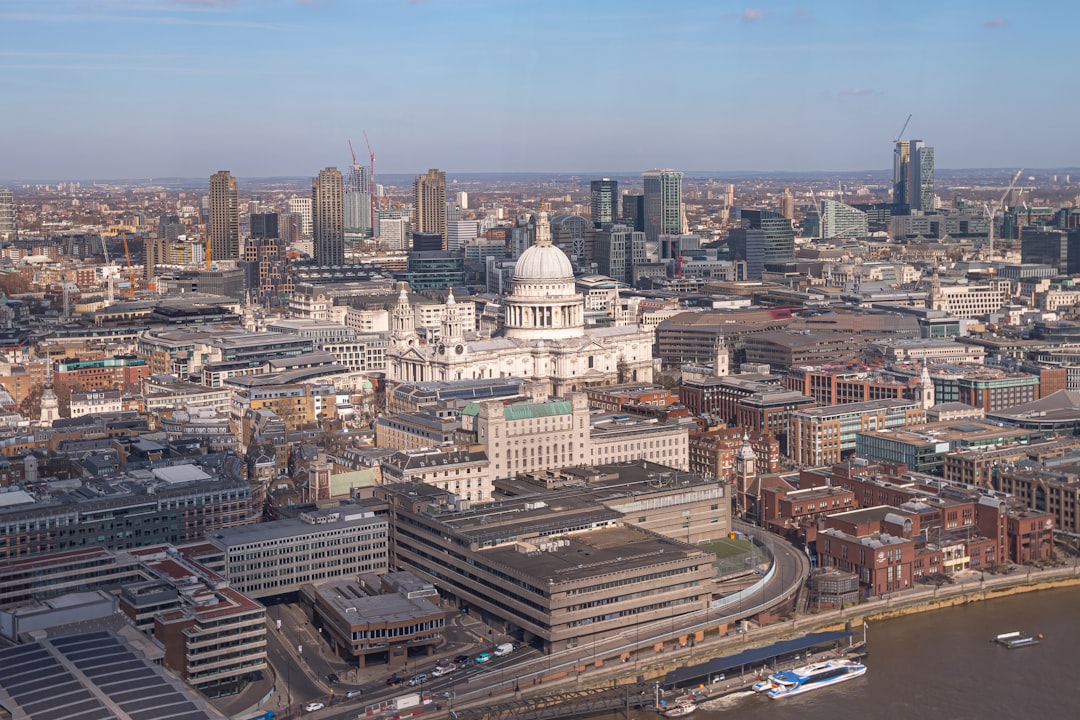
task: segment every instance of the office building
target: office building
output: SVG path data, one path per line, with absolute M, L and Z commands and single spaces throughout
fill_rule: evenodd
M 1025 227 L 1020 231 L 1022 263 L 1043 264 L 1053 266 L 1062 274 L 1075 275 L 1080 273 L 1080 230 L 1075 229 L 1067 231 L 1042 227 Z
M 747 280 L 761 280 L 766 264 L 792 261 L 794 257 L 794 230 L 791 221 L 778 212 L 766 209 L 756 210 L 742 209 L 741 214 L 742 227 L 731 230 L 728 237 L 729 254 L 732 260 L 744 260 L 747 265 Z
M 346 232 L 357 233 L 368 233 L 372 231 L 373 204 L 370 189 L 370 171 L 368 167 L 354 164 L 345 183 L 344 192 L 344 227 Z
M 926 213 L 934 210 L 934 147 L 926 146 L 921 140 L 897 141 L 894 152 L 894 189 L 893 200 L 897 210 L 902 214 L 909 214 L 913 212 Z
M 447 248 L 449 251 L 458 252 L 463 248 L 477 239 L 480 233 L 479 228 L 479 221 L 473 220 L 458 220 L 448 221 L 447 236 Z
M 383 250 L 409 250 L 409 220 L 405 212 L 398 210 L 381 210 L 376 213 L 376 235 Z
M 863 237 L 868 234 L 868 218 L 866 213 L 843 203 L 830 199 L 820 200 L 819 207 L 820 229 L 819 237 L 827 239 L 834 238 L 852 238 Z
M 16 230 L 16 212 L 13 194 L 12 190 L 4 189 L 0 189 L 0 238 L 7 239 L 13 238 Z
M 300 225 L 299 232 L 302 238 L 310 238 L 312 234 L 313 221 L 312 214 L 312 199 L 309 197 L 291 197 L 288 202 L 289 212 L 299 216 L 300 220 Z
M 209 245 L 212 262 L 240 259 L 238 200 L 238 193 L 236 180 L 228 171 L 222 170 L 212 175 L 210 179 L 209 208 Z
M 648 241 L 655 243 L 661 234 L 683 234 L 682 211 L 682 173 L 674 170 L 653 170 L 643 174 L 644 184 L 644 231 Z
M 617 222 L 619 210 L 618 204 L 619 200 L 618 182 L 607 178 L 599 180 L 593 180 L 590 185 L 591 195 L 591 218 L 595 228 L 601 228 L 604 224 Z
M 596 232 L 595 259 L 598 272 L 628 286 L 633 287 L 635 278 L 634 273 L 634 265 L 644 263 L 646 259 L 646 233 L 633 231 L 630 226 L 619 224 L 609 224 Z
M 414 230 L 418 232 L 429 232 L 438 233 L 443 239 L 443 249 L 446 249 L 447 227 L 446 202 L 446 179 L 445 172 L 435 169 L 431 169 L 425 174 L 417 177 L 414 182 L 413 219 Z
M 635 231 L 644 232 L 645 228 L 644 211 L 644 195 L 640 194 L 628 194 L 622 196 L 622 218 L 623 222 L 631 226 Z
M 340 171 L 332 166 L 320 171 L 318 176 L 312 180 L 312 228 L 314 255 L 317 264 L 325 266 L 339 266 L 344 264 L 344 222 L 343 199 L 343 180 Z
M 298 517 L 221 530 L 208 534 L 208 539 L 223 555 L 223 572 L 232 588 L 255 599 L 296 591 L 306 584 L 318 584 L 329 580 L 352 579 L 363 573 L 384 573 L 387 569 L 387 520 L 357 506 L 342 507 L 301 512 Z
M 5 504 L 0 513 L 0 560 L 24 557 L 39 553 L 76 549 L 92 545 L 113 549 L 127 549 L 164 542 L 185 542 L 201 540 L 206 532 L 251 522 L 250 489 L 246 480 L 211 476 L 195 465 L 154 467 L 141 482 L 125 476 L 108 481 L 98 480 L 49 497 L 37 497 L 23 490 L 5 492 Z
M 426 485 L 403 483 L 376 487 L 376 494 L 388 502 L 396 565 L 439 587 L 440 595 L 483 622 L 502 625 L 511 636 L 554 652 L 619 634 L 636 625 L 662 620 L 674 622 L 685 614 L 705 609 L 712 592 L 714 556 L 686 543 L 686 534 L 679 541 L 629 524 L 648 508 L 666 508 L 672 500 L 641 498 L 640 507 L 620 493 L 627 510 L 611 508 L 577 490 L 560 494 L 557 501 L 536 500 L 536 495 L 473 507 L 455 494 Z M 699 519 L 718 514 L 719 510 L 698 512 Z M 679 533 L 686 533 L 681 514 L 676 521 Z M 728 502 L 722 496 L 711 503 Z
M 249 221 L 250 237 L 254 239 L 275 239 L 279 237 L 278 220 L 278 213 L 254 213 L 249 216 Z
M 857 437 L 860 432 L 884 429 L 896 429 L 907 426 L 925 423 L 925 411 L 918 402 L 901 399 L 889 399 L 822 407 L 814 407 L 797 410 L 789 417 L 789 454 L 796 463 L 815 466 L 840 462 L 843 457 L 851 454 L 856 450 Z

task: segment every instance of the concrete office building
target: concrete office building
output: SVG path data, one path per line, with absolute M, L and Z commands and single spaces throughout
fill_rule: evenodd
M 336 508 L 301 512 L 298 517 L 208 533 L 207 538 L 222 554 L 221 571 L 234 589 L 254 598 L 265 597 L 297 591 L 304 584 L 317 584 L 330 580 L 355 578 L 360 573 L 384 573 L 388 568 L 387 520 L 357 506 L 342 505 Z
M 312 198 L 308 197 L 293 197 L 288 200 L 289 213 L 300 216 L 300 235 L 304 238 L 311 238 L 313 226 L 312 205 Z
M 426 485 L 402 484 L 377 487 L 376 494 L 388 501 L 396 565 L 436 585 L 443 595 L 461 608 L 521 640 L 554 652 L 614 635 L 640 624 L 676 618 L 707 607 L 715 574 L 713 554 L 622 522 L 623 514 L 578 493 L 563 494 L 552 504 L 536 497 L 515 498 L 466 509 L 455 495 Z
M 327 266 L 339 266 L 344 264 L 344 233 L 343 182 L 341 172 L 332 166 L 320 171 L 318 176 L 312 180 L 312 227 L 314 255 L 317 264 Z
M 684 230 L 682 214 L 682 173 L 674 170 L 653 170 L 643 174 L 644 185 L 643 216 L 643 229 L 649 242 L 655 243 L 662 234 L 682 234 Z
M 435 169 L 430 169 L 426 174 L 418 176 L 414 182 L 413 215 L 413 227 L 416 232 L 430 232 L 437 233 L 443 238 L 443 245 L 442 249 L 446 250 L 447 232 L 446 186 L 446 177 L 445 172 Z
M 236 180 L 229 171 L 221 170 L 210 177 L 209 200 L 209 221 L 208 236 L 211 262 L 240 259 L 238 193 Z

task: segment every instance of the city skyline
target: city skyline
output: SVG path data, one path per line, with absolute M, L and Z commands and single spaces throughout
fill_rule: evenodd
M 383 3 L 229 0 L 107 0 L 90 6 L 73 0 L 46 3 L 13 0 L 0 9 L 0 88 L 16 110 L 0 120 L 0 132 L 11 141 L 0 181 L 64 178 L 199 177 L 226 166 L 238 177 L 310 176 L 326 165 L 347 166 L 347 139 L 359 144 L 366 129 L 377 157 L 377 173 L 419 173 L 431 166 L 454 172 L 578 172 L 663 167 L 697 170 L 828 172 L 889 168 L 893 139 L 908 114 L 914 115 L 905 137 L 935 146 L 940 168 L 1025 166 L 1055 168 L 1080 164 L 1060 151 L 1070 147 L 1070 97 L 1056 93 L 1058 112 L 1026 117 L 1023 129 L 1008 110 L 1008 88 L 1023 86 L 1027 97 L 1068 85 L 1068 67 L 1058 59 L 1079 10 L 1071 6 L 1021 8 L 1004 2 L 890 5 L 778 3 L 773 4 L 600 2 L 586 4 L 422 1 Z M 605 84 L 586 80 L 603 67 Z

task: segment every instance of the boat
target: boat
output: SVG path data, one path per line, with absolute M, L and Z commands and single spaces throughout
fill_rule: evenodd
M 755 692 L 761 693 L 765 692 L 773 686 L 770 675 L 770 678 L 758 681 L 752 684 L 751 689 Z
M 862 676 L 867 670 L 866 665 L 846 659 L 831 659 L 788 670 L 777 672 L 770 676 L 771 686 L 764 693 L 773 699 L 782 699 L 832 685 Z
M 1037 644 L 1044 638 L 1041 634 L 1033 636 L 1026 635 L 1018 631 L 1006 633 L 1000 634 L 994 637 L 992 641 L 1010 649 Z
M 666 718 L 673 718 L 684 717 L 691 714 L 697 710 L 697 705 L 688 701 L 682 701 L 672 707 L 665 710 L 660 714 Z

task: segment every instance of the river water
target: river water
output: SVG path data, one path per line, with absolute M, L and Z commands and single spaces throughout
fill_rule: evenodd
M 1080 664 L 1080 587 L 1037 592 L 872 623 L 868 632 L 868 672 L 864 677 L 781 701 L 749 693 L 711 701 L 692 716 L 695 720 L 768 719 L 775 720 L 904 720 L 927 717 L 936 720 L 984 720 L 1014 718 L 1046 720 L 1080 716 L 1080 694 L 1076 690 L 1076 669 Z M 1011 650 L 989 642 L 995 635 L 1015 630 L 1046 636 L 1040 644 Z M 633 713 L 635 720 L 658 717 L 654 712 Z

